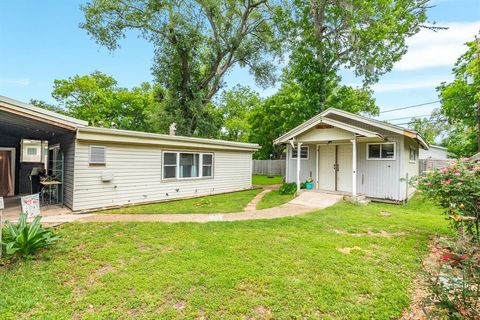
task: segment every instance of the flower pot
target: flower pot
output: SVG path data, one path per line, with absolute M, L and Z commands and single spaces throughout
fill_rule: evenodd
M 308 190 L 312 190 L 313 188 L 313 182 L 306 182 L 305 186 L 306 184 L 306 189 Z

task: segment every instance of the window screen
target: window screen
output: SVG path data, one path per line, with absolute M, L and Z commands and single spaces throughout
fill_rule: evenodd
M 308 159 L 309 157 L 309 147 L 307 146 L 302 146 L 301 148 L 300 155 L 301 159 Z M 298 147 L 294 149 L 292 147 L 292 159 L 296 159 L 297 157 Z
M 213 155 L 211 154 L 203 154 L 202 157 L 202 176 L 205 177 L 209 177 L 213 176 Z
M 177 154 L 178 153 L 164 153 L 164 163 L 163 176 L 165 179 L 176 178 L 177 155 Z
M 90 146 L 90 159 L 89 163 L 94 164 L 105 164 L 106 162 L 106 148 L 102 146 Z

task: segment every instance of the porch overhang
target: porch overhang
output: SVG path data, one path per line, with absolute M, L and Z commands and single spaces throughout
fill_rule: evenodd
M 314 128 L 319 125 L 323 124 L 346 131 L 352 133 L 352 137 L 365 138 L 375 140 L 385 140 L 381 134 L 355 126 L 348 124 L 319 115 L 311 119 L 288 132 L 284 135 L 274 140 L 274 144 L 285 144 L 292 140 L 296 140 L 301 141 L 296 139 L 301 135 Z M 348 140 L 351 138 L 339 137 L 339 139 L 332 139 L 336 141 L 340 139 L 341 140 Z

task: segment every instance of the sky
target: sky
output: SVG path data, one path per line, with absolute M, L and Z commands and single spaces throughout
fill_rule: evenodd
M 152 81 L 151 68 L 153 56 L 153 46 L 144 40 L 131 35 L 121 42 L 121 49 L 111 52 L 97 44 L 79 25 L 84 19 L 79 6 L 87 1 L 71 0 L 0 0 L 0 95 L 27 102 L 31 99 L 40 99 L 51 103 L 55 102 L 51 95 L 54 79 L 65 79 L 74 75 L 84 75 L 98 70 L 114 77 L 122 87 L 130 88 L 144 82 Z M 456 60 L 466 49 L 464 43 L 473 39 L 480 29 L 480 0 L 432 0 L 433 8 L 429 9 L 428 18 L 439 26 L 448 27 L 448 30 L 434 32 L 426 29 L 411 38 L 407 39 L 408 51 L 391 72 L 381 77 L 380 81 L 373 87 L 375 99 L 382 112 L 378 119 L 387 120 L 429 114 L 439 103 L 393 112 L 384 112 L 391 109 L 436 101 L 438 97 L 435 87 L 443 81 L 451 81 L 451 69 Z M 246 69 L 236 67 L 230 71 L 225 80 L 229 88 L 237 84 L 250 85 L 263 96 L 269 96 L 279 88 L 273 87 L 265 89 L 257 87 L 253 78 Z M 360 81 L 347 71 L 342 71 L 343 83 L 358 86 Z M 399 124 L 409 121 L 404 119 L 390 121 Z

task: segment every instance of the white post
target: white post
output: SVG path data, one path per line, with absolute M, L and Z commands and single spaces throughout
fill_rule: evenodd
M 302 143 L 298 141 L 297 146 L 297 182 L 297 191 L 300 191 L 300 179 L 301 161 L 301 147 Z
M 351 140 L 352 144 L 352 197 L 355 198 L 356 196 L 357 172 L 357 149 L 356 138 L 355 136 L 353 140 Z
M 0 197 L 0 261 L 2 257 L 2 239 L 3 221 L 3 216 L 4 202 L 3 197 Z

